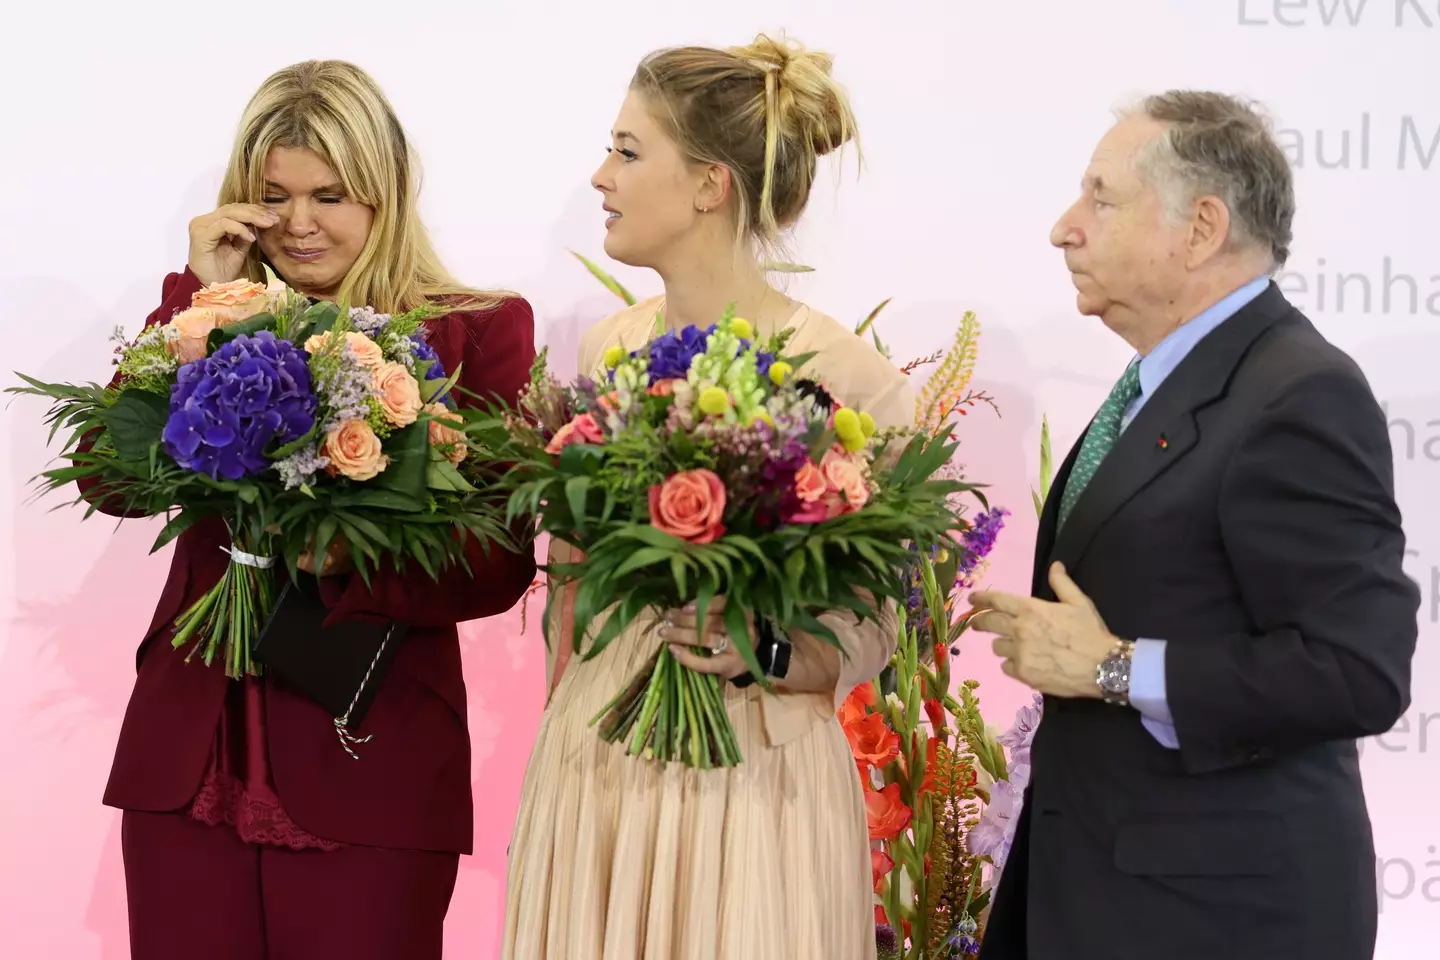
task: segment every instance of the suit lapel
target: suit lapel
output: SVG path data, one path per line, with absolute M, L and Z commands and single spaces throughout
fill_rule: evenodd
M 1048 583 L 1048 568 L 1054 548 L 1060 501 L 1077 459 L 1088 429 L 1074 443 L 1057 473 L 1052 479 L 1051 488 L 1043 505 L 1039 520 L 1032 576 L 1032 595 L 1044 599 L 1054 599 Z
M 1047 561 L 1059 561 L 1073 569 L 1100 528 L 1117 510 L 1182 459 L 1200 440 L 1195 413 L 1223 395 L 1236 368 L 1257 338 L 1291 308 L 1274 282 L 1257 298 L 1202 339 L 1151 396 L 1106 457 L 1075 504 L 1065 526 L 1054 537 Z M 1037 553 L 1036 586 L 1048 587 Z M 1051 499 L 1059 500 L 1053 488 Z

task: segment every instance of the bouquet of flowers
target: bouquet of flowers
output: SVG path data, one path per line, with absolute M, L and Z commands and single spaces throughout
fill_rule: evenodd
M 194 295 L 191 307 L 129 339 L 116 330 L 118 375 L 110 386 L 47 383 L 21 375 L 27 386 L 8 391 L 48 397 L 51 433 L 70 430 L 62 456 L 73 464 L 48 471 L 36 479 L 50 491 L 75 482 L 90 488 L 88 517 L 101 506 L 126 516 L 171 516 L 151 548 L 157 550 L 204 517 L 221 517 L 231 533 L 230 563 L 222 580 L 176 619 L 175 647 L 190 643 L 207 665 L 219 656 L 230 678 L 261 672 L 249 651 L 277 602 L 275 563 L 282 560 L 295 578 L 299 556 L 310 551 L 320 566 L 333 544 L 345 552 L 367 584 L 384 559 L 399 568 L 411 559 L 432 576 L 451 564 L 463 564 L 467 537 L 478 537 L 485 549 L 510 539 L 487 471 L 486 447 L 505 430 L 502 420 L 456 404 L 452 394 L 460 371 L 445 371 L 425 338 L 423 320 L 442 311 L 428 307 L 395 316 L 308 300 L 294 292 L 240 280 L 205 288 Z
M 608 373 L 599 383 L 585 376 L 564 387 L 547 373 L 542 352 L 512 423 L 512 446 L 502 457 L 513 463 L 511 512 L 539 515 L 539 529 L 581 552 L 576 562 L 551 565 L 552 575 L 578 582 L 574 604 L 577 652 L 592 658 L 646 610 L 658 613 L 694 602 L 700 623 L 719 596 L 727 632 L 759 682 L 767 686 L 753 647 L 752 624 L 768 624 L 779 632 L 804 631 L 844 650 L 839 637 L 818 617 L 837 610 L 870 620 L 887 600 L 903 604 L 915 555 L 907 545 L 945 543 L 956 520 L 948 498 L 968 485 L 933 476 L 954 450 L 947 430 L 878 430 L 870 416 L 842 406 L 800 369 L 811 357 L 786 355 L 787 333 L 758 341 L 749 323 L 728 313 L 716 325 L 661 333 L 633 353 L 615 346 L 604 357 Z M 625 741 L 628 753 L 697 767 L 730 766 L 741 761 L 717 678 L 687 670 L 663 648 L 595 719 L 607 741 Z

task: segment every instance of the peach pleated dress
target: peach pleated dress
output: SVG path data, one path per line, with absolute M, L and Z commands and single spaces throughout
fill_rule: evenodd
M 726 707 L 744 759 L 736 768 L 704 771 L 627 756 L 621 745 L 604 743 L 589 722 L 656 650 L 654 620 L 642 616 L 593 660 L 569 659 L 571 606 L 556 603 L 546 675 L 563 670 L 546 707 L 528 767 L 509 855 L 503 960 L 872 960 L 875 956 L 873 898 L 866 813 L 856 767 L 834 711 L 851 688 L 881 671 L 895 648 L 897 630 L 893 607 L 882 611 L 881 622 L 856 626 L 852 615 L 825 618 L 847 644 L 848 659 L 818 641 L 797 637 L 791 660 L 808 676 L 827 678 L 826 691 L 772 694 L 726 684 Z M 796 329 L 787 353 L 818 352 L 803 372 L 819 376 L 837 400 L 872 414 L 881 427 L 913 425 L 915 400 L 907 379 L 871 346 L 834 320 L 800 305 L 787 325 Z M 658 297 L 616 314 L 587 331 L 580 348 L 580 371 L 594 374 L 606 349 L 618 344 L 634 350 L 654 334 Z

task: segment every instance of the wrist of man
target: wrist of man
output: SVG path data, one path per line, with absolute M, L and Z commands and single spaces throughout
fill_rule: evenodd
M 1135 644 L 1133 640 L 1115 638 L 1110 651 L 1095 668 L 1095 686 L 1099 696 L 1105 703 L 1115 706 L 1130 707 L 1130 690 Z

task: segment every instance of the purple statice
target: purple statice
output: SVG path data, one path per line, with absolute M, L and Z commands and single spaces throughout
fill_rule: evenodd
M 317 373 L 316 391 L 323 400 L 327 412 L 321 431 L 327 430 L 335 423 L 353 419 L 365 419 L 370 411 L 368 400 L 374 395 L 374 377 L 372 371 L 362 365 L 353 349 L 347 344 L 334 358 L 334 362 L 325 362 Z
M 328 467 L 330 463 L 328 458 L 319 454 L 317 445 L 313 441 L 289 456 L 275 461 L 274 466 L 283 481 L 286 490 L 295 489 L 304 484 L 312 483 L 316 474 Z
M 410 353 L 417 362 L 430 362 L 430 366 L 426 371 L 424 379 L 429 380 L 444 379 L 447 375 L 442 362 L 431 345 L 426 341 L 420 332 L 411 336 L 409 340 L 413 345 Z
M 350 321 L 354 330 L 372 339 L 376 339 L 379 333 L 384 329 L 391 319 L 391 315 L 377 312 L 373 307 L 350 307 L 349 314 Z
M 966 589 L 974 586 L 977 573 L 983 562 L 993 549 L 997 538 L 1004 525 L 1004 519 L 1010 512 L 1001 506 L 977 514 L 962 535 L 962 547 L 957 568 L 957 584 Z
M 251 335 L 239 335 L 207 357 L 180 367 L 170 400 L 170 414 L 163 432 L 163 450 L 184 468 L 216 478 L 237 479 L 258 474 L 272 465 L 264 452 L 273 445 L 286 444 L 311 431 L 318 406 L 304 352 L 267 330 Z

